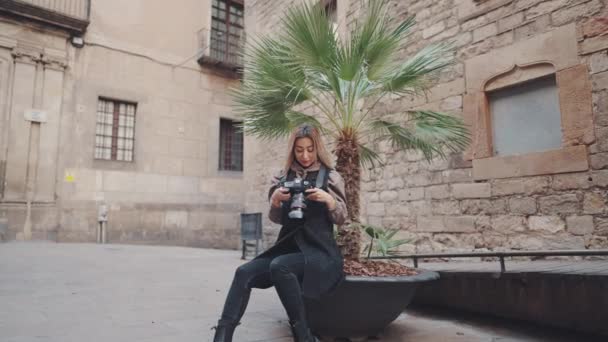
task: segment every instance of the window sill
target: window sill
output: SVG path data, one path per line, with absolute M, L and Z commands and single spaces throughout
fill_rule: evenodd
M 473 174 L 474 180 L 486 180 L 491 179 L 541 175 L 585 171 L 589 169 L 587 146 L 583 145 L 566 147 L 560 149 L 526 154 L 500 157 L 494 157 L 478 159 L 473 159 Z
M 217 174 L 219 177 L 234 178 L 243 178 L 243 171 L 233 171 L 223 170 L 219 170 L 218 169 Z
M 94 169 L 112 170 L 125 171 L 137 171 L 137 166 L 135 162 L 110 160 L 98 159 L 93 159 L 93 163 L 92 165 Z

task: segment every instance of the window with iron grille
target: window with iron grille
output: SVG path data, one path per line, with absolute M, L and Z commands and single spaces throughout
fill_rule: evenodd
M 127 102 L 114 100 L 103 98 L 99 98 L 98 102 L 97 113 L 95 155 L 95 159 L 123 161 L 130 162 L 134 160 L 134 138 L 135 122 L 136 104 Z
M 220 119 L 220 140 L 219 163 L 219 170 L 238 171 L 243 171 L 243 133 L 237 126 L 242 123 L 226 119 Z
M 244 32 L 244 19 L 243 0 L 213 0 L 212 5 L 212 20 L 210 42 L 210 57 L 220 61 L 224 61 L 230 63 L 237 64 L 239 59 L 239 55 Z

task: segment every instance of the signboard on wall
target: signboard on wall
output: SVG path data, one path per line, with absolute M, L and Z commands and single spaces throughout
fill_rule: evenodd
M 42 123 L 47 122 L 48 118 L 47 112 L 43 110 L 35 109 L 26 109 L 24 113 L 24 119 L 28 121 Z

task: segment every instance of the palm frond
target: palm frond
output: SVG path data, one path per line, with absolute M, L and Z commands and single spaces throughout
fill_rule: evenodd
M 394 146 L 404 150 L 412 149 L 421 151 L 426 159 L 430 161 L 434 156 L 446 157 L 446 150 L 453 152 L 458 152 L 464 150 L 469 144 L 471 139 L 469 131 L 465 123 L 460 118 L 445 114 L 432 111 L 415 111 L 410 113 L 410 118 L 408 127 L 381 119 L 373 120 L 370 124 L 370 128 L 378 134 L 378 138 L 389 140 Z
M 390 71 L 384 75 L 382 82 L 384 91 L 397 94 L 419 94 L 421 90 L 425 90 L 428 80 L 428 76 L 432 75 L 437 71 L 451 64 L 453 56 L 451 43 L 442 42 L 437 44 L 427 46 L 395 69 Z
M 377 166 L 384 166 L 384 163 L 379 154 L 372 149 L 367 147 L 363 144 L 359 143 L 358 146 L 360 159 L 360 163 L 362 167 L 370 168 L 374 168 Z

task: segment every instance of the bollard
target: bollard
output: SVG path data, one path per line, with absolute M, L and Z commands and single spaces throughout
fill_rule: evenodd
M 106 204 L 101 204 L 98 208 L 98 215 L 97 238 L 97 243 L 105 244 L 107 242 L 106 238 L 107 222 L 107 217 L 108 213 Z

